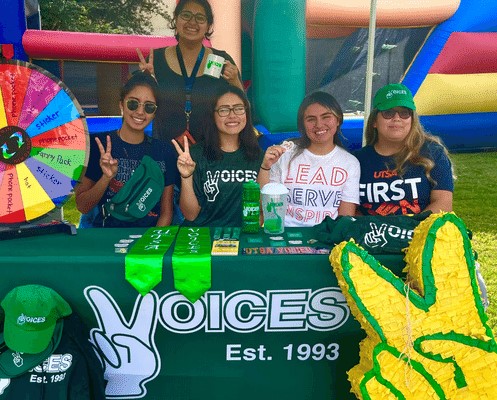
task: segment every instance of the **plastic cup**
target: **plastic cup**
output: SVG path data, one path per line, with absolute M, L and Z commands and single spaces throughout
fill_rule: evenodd
M 287 205 L 287 198 L 288 190 L 283 184 L 277 183 L 267 183 L 261 190 L 261 198 L 264 222 L 264 232 L 270 234 L 280 234 L 284 232 L 284 224 Z
M 223 57 L 213 54 L 209 54 L 207 58 L 207 61 L 205 65 L 204 72 L 205 75 L 208 75 L 214 78 L 220 78 L 224 66 L 225 60 Z

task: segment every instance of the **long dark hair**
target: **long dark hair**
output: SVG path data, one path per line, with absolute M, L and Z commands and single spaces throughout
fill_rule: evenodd
M 125 98 L 135 87 L 140 86 L 145 86 L 149 87 L 152 91 L 156 102 L 158 102 L 159 96 L 159 90 L 157 82 L 149 73 L 137 70 L 133 74 L 124 85 L 121 89 L 120 94 L 120 101 L 123 102 Z
M 330 110 L 333 114 L 338 119 L 339 125 L 333 139 L 333 143 L 343 148 L 343 146 L 339 136 L 341 136 L 341 126 L 343 122 L 343 112 L 337 100 L 331 95 L 322 91 L 317 91 L 309 94 L 304 98 L 299 107 L 297 115 L 297 123 L 298 129 L 302 136 L 292 140 L 297 146 L 292 156 L 288 162 L 288 169 L 292 161 L 311 145 L 311 142 L 306 132 L 304 120 L 304 115 L 307 108 L 313 104 L 318 104 Z
M 321 91 L 318 91 L 311 93 L 305 97 L 299 107 L 297 115 L 297 123 L 298 129 L 302 137 L 296 140 L 297 145 L 304 149 L 309 147 L 311 143 L 305 129 L 304 118 L 304 114 L 308 107 L 313 104 L 319 104 L 328 109 L 337 117 L 339 124 L 337 131 L 333 139 L 334 144 L 342 146 L 340 138 L 341 132 L 341 126 L 343 122 L 343 112 L 338 102 L 331 94 Z
M 203 128 L 204 154 L 208 160 L 222 160 L 223 154 L 220 148 L 220 143 L 219 132 L 215 122 L 214 115 L 218 100 L 224 95 L 228 93 L 233 93 L 241 99 L 246 109 L 246 124 L 239 135 L 240 147 L 246 159 L 250 161 L 256 160 L 260 156 L 261 150 L 256 137 L 252 121 L 250 104 L 244 91 L 234 86 L 229 85 L 222 88 L 218 91 L 209 106 L 209 112 L 204 121 Z
M 195 3 L 199 5 L 204 8 L 205 12 L 207 18 L 208 30 L 205 35 L 205 39 L 209 39 L 214 32 L 212 28 L 214 22 L 214 18 L 212 8 L 210 4 L 207 0 L 180 0 L 176 6 L 173 14 L 173 18 L 169 25 L 170 29 L 176 31 L 176 22 L 179 15 L 183 10 L 187 3 Z M 176 41 L 179 39 L 177 34 L 175 34 Z

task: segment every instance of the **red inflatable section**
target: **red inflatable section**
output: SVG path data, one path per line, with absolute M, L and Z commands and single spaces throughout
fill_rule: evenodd
M 174 45 L 177 43 L 174 37 L 139 35 L 105 34 L 40 30 L 26 30 L 22 39 L 22 44 L 26 53 L 33 59 L 55 59 L 89 61 L 103 61 L 122 62 L 126 63 L 139 61 L 136 48 L 140 49 L 146 58 L 149 53 L 150 49 Z
M 433 64 L 429 71 L 430 74 L 472 74 L 497 73 L 497 33 L 493 32 L 479 33 L 454 32 L 450 36 L 440 54 Z

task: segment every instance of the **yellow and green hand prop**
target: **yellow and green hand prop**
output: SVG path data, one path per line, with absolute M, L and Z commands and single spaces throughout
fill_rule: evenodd
M 334 248 L 330 256 L 331 263 L 353 314 L 368 335 L 360 344 L 360 363 L 348 371 L 353 393 L 360 399 L 461 399 L 497 399 L 497 346 L 491 330 L 486 323 L 487 319 L 481 301 L 475 273 L 474 259 L 466 228 L 463 222 L 453 214 L 433 214 L 417 227 L 405 257 L 407 277 L 405 281 L 400 279 L 352 241 L 343 242 Z

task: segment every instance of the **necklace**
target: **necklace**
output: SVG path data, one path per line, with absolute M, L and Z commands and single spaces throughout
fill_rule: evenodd
M 121 137 L 121 129 L 117 130 L 117 135 L 122 142 L 122 146 L 124 154 L 125 154 L 126 158 L 130 158 L 128 153 L 127 148 L 131 151 L 138 148 L 135 146 L 139 146 L 145 143 L 147 143 L 147 137 L 145 136 L 142 142 L 138 143 L 130 143 L 125 140 Z
M 126 147 L 127 142 L 122 139 L 121 134 L 121 129 L 117 130 L 117 135 L 121 141 L 122 143 L 122 147 L 125 155 L 129 160 L 129 156 Z
M 231 148 L 220 146 L 221 150 L 225 152 L 230 153 L 237 151 L 240 148 L 238 147 L 233 148 L 229 147 Z

